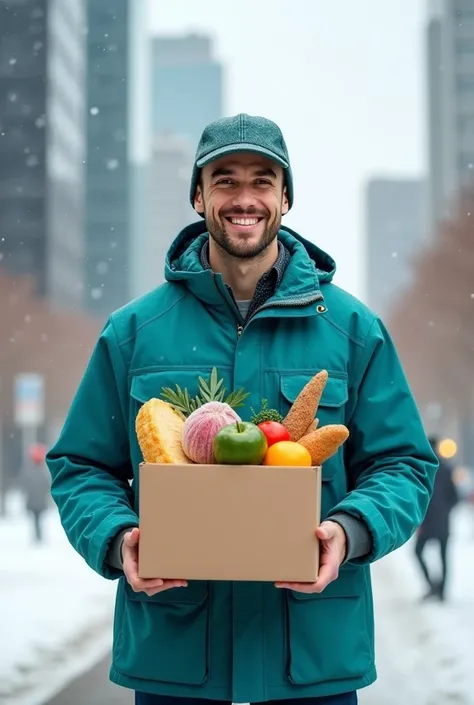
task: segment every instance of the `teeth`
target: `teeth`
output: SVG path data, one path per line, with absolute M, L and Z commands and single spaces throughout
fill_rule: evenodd
M 230 221 L 234 224 L 246 226 L 256 225 L 258 222 L 258 218 L 246 218 L 248 219 L 241 218 L 237 218 L 233 217 Z

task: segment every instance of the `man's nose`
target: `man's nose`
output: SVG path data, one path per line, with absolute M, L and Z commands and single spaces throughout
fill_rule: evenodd
M 253 207 L 255 207 L 256 203 L 255 195 L 252 191 L 252 189 L 246 186 L 242 186 L 235 191 L 233 198 L 233 204 L 235 207 L 239 207 L 243 209 L 247 209 Z

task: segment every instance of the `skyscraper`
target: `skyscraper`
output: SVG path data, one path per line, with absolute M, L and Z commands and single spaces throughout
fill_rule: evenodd
M 172 241 L 185 226 L 199 218 L 189 203 L 189 186 L 194 154 L 189 141 L 184 138 L 166 134 L 159 134 L 154 137 L 152 155 L 143 184 L 144 201 L 146 205 L 146 221 L 148 225 L 148 236 L 146 246 L 140 253 L 140 269 L 137 273 L 136 295 L 141 295 L 163 283 L 165 258 L 169 246 Z
M 87 309 L 101 317 L 106 317 L 115 309 L 128 301 L 131 295 L 132 262 L 135 207 L 133 181 L 135 177 L 135 161 L 139 152 L 144 153 L 139 140 L 146 140 L 146 76 L 147 44 L 145 30 L 144 3 L 133 0 L 87 0 L 88 22 L 87 141 L 87 190 L 86 254 L 85 271 L 86 275 L 85 304 Z
M 212 41 L 209 36 L 191 34 L 186 36 L 158 36 L 153 39 L 152 58 L 153 83 L 152 94 L 152 129 L 154 134 L 171 133 L 181 135 L 190 140 L 192 150 L 196 147 L 201 133 L 205 125 L 223 115 L 223 74 L 222 65 L 212 57 Z
M 200 219 L 189 205 L 189 187 L 194 153 L 202 131 L 207 124 L 223 115 L 223 73 L 221 64 L 213 58 L 211 38 L 200 35 L 182 36 L 157 36 L 152 41 L 151 68 L 152 103 L 150 111 L 151 124 L 150 128 L 153 141 L 152 154 L 147 168 L 138 170 L 135 190 L 138 199 L 146 200 L 139 209 L 141 225 L 138 231 L 134 251 L 134 279 L 133 295 L 138 296 L 163 282 L 164 258 L 169 246 L 181 228 Z
M 451 211 L 454 201 L 463 188 L 474 185 L 474 5 L 472 0 L 432 0 L 427 31 L 427 42 L 428 131 L 429 177 L 428 208 L 429 233 L 434 237 L 440 219 Z
M 29 274 L 34 277 L 37 295 L 46 297 L 59 306 L 80 305 L 83 281 L 84 124 L 85 22 L 83 0 L 25 0 L 20 3 L 0 0 L 0 264 L 12 273 Z
M 424 229 L 423 207 L 424 201 L 424 184 L 418 179 L 373 179 L 367 184 L 365 207 L 366 220 L 367 282 L 367 304 L 381 317 L 386 318 L 395 297 L 411 282 L 411 260 L 423 243 Z

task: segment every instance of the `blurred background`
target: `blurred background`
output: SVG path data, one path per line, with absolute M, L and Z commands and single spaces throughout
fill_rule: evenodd
M 364 301 L 381 316 L 395 340 L 428 433 L 438 438 L 437 451 L 449 470 L 457 497 L 455 505 L 440 497 L 432 539 L 439 539 L 440 516 L 451 513 L 445 598 L 426 590 L 417 538 L 373 568 L 376 605 L 379 681 L 360 695 L 362 704 L 474 704 L 474 609 L 474 0 L 346 0 L 336 3 L 325 0 L 244 0 L 228 6 L 214 0 L 0 0 L 0 703 L 7 705 L 80 705 L 84 703 L 132 703 L 131 694 L 106 683 L 115 586 L 93 574 L 67 543 L 50 500 L 43 452 L 56 438 L 101 327 L 112 310 L 164 282 L 164 254 L 181 227 L 199 219 L 187 201 L 191 168 L 200 132 L 210 120 L 239 112 L 265 115 L 280 124 L 288 144 L 295 178 L 295 206 L 283 222 L 330 253 L 338 264 L 336 283 Z M 437 542 L 426 548 L 426 562 L 440 574 Z

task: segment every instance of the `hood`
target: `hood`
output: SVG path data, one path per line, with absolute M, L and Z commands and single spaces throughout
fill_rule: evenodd
M 306 240 L 286 226 L 279 229 L 278 237 L 290 252 L 291 258 L 279 287 L 272 300 L 280 303 L 293 302 L 313 297 L 323 298 L 320 286 L 331 281 L 336 270 L 336 264 L 330 256 L 312 243 Z M 168 282 L 182 282 L 196 296 L 208 304 L 223 305 L 222 297 L 219 293 L 219 288 L 223 286 L 222 275 L 203 269 L 200 259 L 201 248 L 209 236 L 205 222 L 201 221 L 191 224 L 182 230 L 171 245 L 165 259 L 165 277 Z

